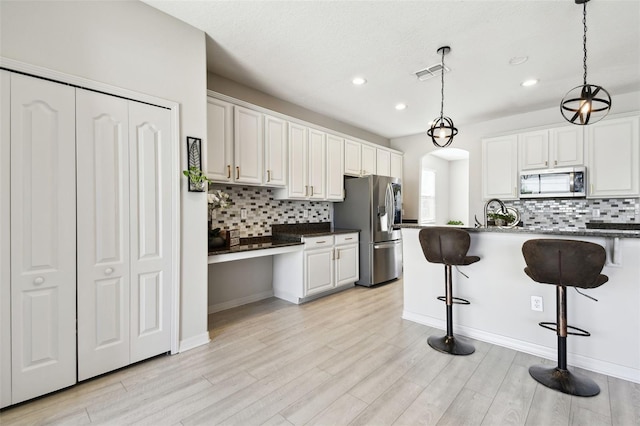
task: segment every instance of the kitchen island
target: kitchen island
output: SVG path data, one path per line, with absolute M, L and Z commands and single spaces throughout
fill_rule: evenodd
M 454 295 L 470 300 L 471 306 L 454 306 L 454 333 L 518 350 L 553 360 L 556 360 L 556 334 L 538 326 L 539 321 L 555 321 L 555 286 L 536 283 L 524 273 L 525 263 L 521 249 L 524 242 L 530 239 L 547 238 L 581 240 L 601 244 L 607 250 L 607 262 L 602 273 L 609 277 L 609 281 L 600 287 L 584 292 L 599 300 L 595 302 L 570 289 L 567 292 L 568 324 L 591 331 L 592 337 L 571 336 L 568 340 L 568 364 L 575 366 L 640 383 L 640 231 L 603 230 L 547 231 L 517 228 L 490 228 L 462 228 L 469 232 L 471 237 L 470 255 L 479 255 L 481 261 L 459 269 L 470 277 L 467 279 L 454 269 Z M 403 318 L 441 329 L 445 329 L 445 310 L 443 304 L 435 298 L 444 294 L 444 275 L 442 265 L 426 262 L 418 238 L 419 230 L 423 227 L 416 225 L 403 225 L 404 287 L 404 301 Z M 541 296 L 543 300 L 543 312 L 531 310 L 531 296 Z

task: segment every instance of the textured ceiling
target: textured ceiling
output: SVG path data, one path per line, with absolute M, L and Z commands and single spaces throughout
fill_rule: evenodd
M 452 70 L 445 74 L 445 94 L 444 113 L 452 118 L 458 127 L 498 117 L 557 106 L 566 92 L 582 83 L 582 7 L 571 0 L 443 1 L 152 1 L 144 2 L 206 32 L 208 71 L 298 105 L 388 138 L 414 134 L 427 130 L 430 121 L 440 114 L 440 77 L 418 82 L 414 72 L 441 61 L 437 48 L 449 44 L 453 50 L 445 58 L 445 65 Z M 640 90 L 640 0 L 592 0 L 587 5 L 588 45 L 588 83 L 605 86 L 615 100 L 616 94 Z M 541 83 L 529 88 L 522 88 L 519 83 L 529 78 L 537 78 Z M 509 58 L 528 55 L 528 61 L 520 65 L 509 65 Z M 365 77 L 369 82 L 358 88 L 350 80 L 357 75 Z M 394 105 L 400 102 L 408 104 L 406 111 L 395 111 Z

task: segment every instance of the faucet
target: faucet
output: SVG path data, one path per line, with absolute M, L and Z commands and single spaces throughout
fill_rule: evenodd
M 495 198 L 489 200 L 485 203 L 484 212 L 484 227 L 488 227 L 488 209 L 489 205 L 493 202 L 495 202 L 499 203 L 502 213 L 507 214 L 507 210 L 506 205 L 499 199 Z

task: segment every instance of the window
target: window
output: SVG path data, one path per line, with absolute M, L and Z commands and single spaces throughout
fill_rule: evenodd
M 422 169 L 421 173 L 420 188 L 420 198 L 419 225 L 434 224 L 436 219 L 436 207 L 435 188 L 436 174 L 434 170 L 428 169 Z

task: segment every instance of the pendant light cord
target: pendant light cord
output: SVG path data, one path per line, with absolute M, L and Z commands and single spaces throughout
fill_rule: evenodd
M 447 50 L 443 48 L 442 51 L 442 57 L 441 68 L 442 66 L 441 73 L 441 112 L 440 116 L 441 122 L 442 123 L 443 116 L 444 96 L 444 62 L 445 50 Z
M 584 29 L 583 36 L 583 50 L 584 54 L 583 65 L 584 72 L 583 77 L 585 87 L 587 84 L 587 36 L 586 13 L 587 15 L 586 8 L 586 0 L 583 4 L 583 25 Z

